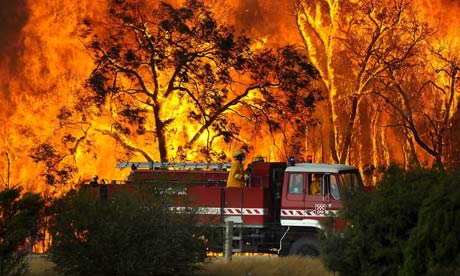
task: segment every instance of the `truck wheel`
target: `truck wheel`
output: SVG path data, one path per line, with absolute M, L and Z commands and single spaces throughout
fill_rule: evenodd
M 314 237 L 304 237 L 295 241 L 292 245 L 289 250 L 289 255 L 299 255 L 306 256 L 315 257 L 320 255 L 320 244 L 318 239 Z

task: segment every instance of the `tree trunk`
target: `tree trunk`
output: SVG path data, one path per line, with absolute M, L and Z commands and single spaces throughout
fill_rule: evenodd
M 360 98 L 358 95 L 354 95 L 352 101 L 351 111 L 344 138 L 343 140 L 344 140 L 340 157 L 340 163 L 344 164 L 348 159 L 349 153 L 354 124 L 355 124 L 357 114 L 357 110 Z
M 158 149 L 160 156 L 160 161 L 163 162 L 167 162 L 168 160 L 167 155 L 167 151 L 165 133 L 165 125 L 163 121 L 161 119 L 159 113 L 159 109 L 158 104 L 154 110 L 153 109 L 155 124 L 155 131 L 158 141 Z

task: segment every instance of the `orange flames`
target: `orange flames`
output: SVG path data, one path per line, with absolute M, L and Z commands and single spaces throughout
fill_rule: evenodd
M 83 18 L 97 23 L 105 20 L 104 11 L 109 0 L 49 1 L 16 0 L 4 5 L 2 15 L 5 21 L 3 35 L 0 39 L 0 87 L 2 107 L 0 114 L 2 135 L 0 141 L 0 174 L 3 185 L 21 185 L 32 191 L 46 192 L 50 188 L 44 184 L 41 175 L 45 167 L 34 162 L 30 157 L 32 149 L 45 142 L 49 142 L 56 146 L 56 154 L 62 156 L 64 162 L 78 168 L 78 172 L 71 182 L 75 183 L 82 179 L 89 179 L 94 173 L 105 179 L 122 179 L 127 172 L 115 170 L 115 164 L 120 161 L 144 161 L 142 155 L 127 155 L 117 140 L 103 133 L 110 130 L 111 120 L 109 116 L 98 118 L 88 116 L 86 121 L 62 123 L 57 118 L 63 115 L 63 107 L 73 106 L 80 97 L 89 94 L 84 85 L 95 66 L 79 35 Z M 316 124 L 308 126 L 307 137 L 300 137 L 304 146 L 304 154 L 313 154 L 315 161 L 332 162 L 328 129 L 336 128 L 335 142 L 339 150 L 345 133 L 339 128 L 347 120 L 348 112 L 341 112 L 349 104 L 340 101 L 348 98 L 347 92 L 333 82 L 344 77 L 344 68 L 330 67 L 333 57 L 323 55 L 345 51 L 336 41 L 328 44 L 323 53 L 317 48 L 307 47 L 310 42 L 319 37 L 332 39 L 336 22 L 334 13 L 339 12 L 339 1 L 304 1 L 311 4 L 310 18 L 295 16 L 295 5 L 303 1 L 235 0 L 231 1 L 212 1 L 210 5 L 219 19 L 235 25 L 237 29 L 244 30 L 253 40 L 252 47 L 257 48 L 295 43 L 298 48 L 308 48 L 310 57 L 321 73 L 326 87 L 323 92 L 332 97 L 332 118 L 325 112 L 327 103 L 322 103 L 318 108 Z M 379 113 L 377 106 L 373 106 L 373 116 L 359 116 L 353 130 L 353 135 L 349 156 L 345 161 L 362 167 L 366 164 L 386 165 L 393 161 L 404 163 L 409 144 L 399 145 L 402 134 L 387 128 L 392 116 L 384 112 Z M 283 160 L 290 151 L 283 146 L 298 130 L 286 124 L 283 135 L 270 136 L 268 130 L 262 128 L 256 136 L 253 125 L 236 116 L 231 116 L 242 129 L 241 140 L 250 145 L 249 160 L 252 155 L 261 154 L 273 161 Z M 437 34 L 445 42 L 445 38 L 452 38 L 449 45 L 458 50 L 459 23 L 456 17 L 459 6 L 452 1 L 420 0 L 419 9 L 432 26 L 441 26 Z M 184 103 L 176 98 L 167 103 L 166 115 L 178 118 L 169 137 L 170 159 L 180 158 L 175 154 L 184 137 L 190 137 L 197 127 L 188 123 L 181 111 Z M 239 147 L 239 143 L 228 144 L 222 142 L 214 144 L 214 151 L 225 153 L 229 158 L 233 150 Z M 76 141 L 69 143 L 62 140 L 63 135 L 69 132 L 86 139 L 75 147 Z M 185 158 L 191 161 L 204 161 L 197 148 L 192 148 Z M 137 145 L 143 144 L 154 158 L 160 158 L 151 149 L 155 141 L 138 139 Z M 306 31 L 306 19 L 321 32 L 313 33 Z M 430 158 L 415 146 L 422 162 L 431 162 Z M 325 16 L 327 6 L 333 7 L 331 16 Z M 369 134 L 373 138 L 368 140 L 357 138 Z M 367 127 L 365 120 L 379 122 Z M 206 136 L 201 136 L 199 145 L 205 143 Z M 458 104 L 458 86 L 454 102 Z M 361 114 L 366 110 L 360 109 Z

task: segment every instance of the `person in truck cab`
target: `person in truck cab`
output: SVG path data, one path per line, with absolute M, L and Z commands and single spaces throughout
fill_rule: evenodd
M 319 195 L 320 193 L 320 187 L 321 175 L 315 174 L 314 176 L 313 174 L 312 180 L 309 186 L 309 194 L 314 195 Z
M 245 159 L 245 154 L 240 150 L 236 150 L 233 155 L 234 159 L 228 176 L 227 183 L 226 187 L 245 187 L 246 181 L 247 180 L 249 179 L 249 175 L 245 173 L 245 168 L 244 170 L 243 162 Z

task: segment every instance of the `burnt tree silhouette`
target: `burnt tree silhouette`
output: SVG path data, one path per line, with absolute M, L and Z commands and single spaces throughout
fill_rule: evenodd
M 238 134 L 241 126 L 231 120 L 230 116 L 239 117 L 256 125 L 260 124 L 260 117 L 275 131 L 279 131 L 281 110 L 294 113 L 298 109 L 311 110 L 317 97 L 309 88 L 310 81 L 318 76 L 316 70 L 307 62 L 307 58 L 293 47 L 287 46 L 274 49 L 252 50 L 250 38 L 238 34 L 232 26 L 219 23 L 210 10 L 202 1 L 189 0 L 179 7 L 163 2 L 156 6 L 137 1 L 115 1 L 110 3 L 107 22 L 92 22 L 86 19 L 82 25 L 82 37 L 96 65 L 87 83 L 93 92 L 91 98 L 84 98 L 86 104 L 95 104 L 100 110 L 100 114 L 110 114 L 112 122 L 110 129 L 100 130 L 102 134 L 112 136 L 130 152 L 144 147 L 142 154 L 148 160 L 153 160 L 152 149 L 144 150 L 148 144 L 136 141 L 135 137 L 144 136 L 144 141 L 153 142 L 162 162 L 172 158 L 168 151 L 171 147 L 171 140 L 179 144 L 177 151 L 193 148 L 200 139 L 206 141 L 205 152 L 209 152 L 215 139 L 226 142 L 239 139 Z M 289 110 L 289 105 L 294 99 L 300 103 L 295 110 Z

